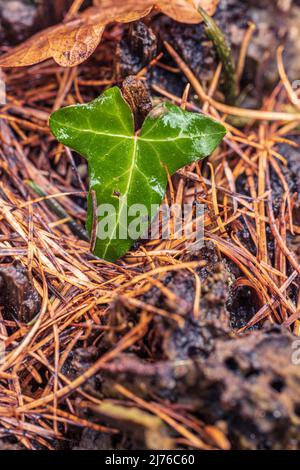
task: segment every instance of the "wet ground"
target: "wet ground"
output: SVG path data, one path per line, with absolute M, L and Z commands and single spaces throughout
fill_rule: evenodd
M 286 328 L 270 325 L 269 321 L 259 323 L 249 333 L 237 336 L 237 330 L 245 326 L 261 306 L 261 299 L 251 287 L 238 282 L 243 273 L 227 258 L 221 255 L 212 242 L 207 241 L 201 251 L 186 256 L 185 262 L 203 258 L 207 265 L 197 270 L 201 288 L 199 304 L 201 319 L 195 321 L 196 278 L 186 271 L 167 274 L 162 280 L 163 286 L 176 296 L 176 301 L 163 293 L 161 289 L 154 287 L 141 298 L 143 302 L 170 313 L 167 319 L 158 315 L 152 322 L 143 344 L 137 344 L 108 365 L 84 385 L 84 391 L 98 398 L 120 398 L 113 386 L 118 382 L 147 401 L 157 397 L 190 411 L 208 425 L 215 425 L 227 435 L 234 449 L 299 449 L 300 413 L 300 369 L 291 359 L 295 338 Z M 242 35 L 249 21 L 257 21 L 259 25 L 248 59 L 243 85 L 255 84 L 251 98 L 257 104 L 263 90 L 268 88 L 276 76 L 268 51 L 271 44 L 274 51 L 281 40 L 291 41 L 297 37 L 297 27 L 289 23 L 298 13 L 298 2 L 272 2 L 221 0 L 215 19 L 226 34 L 236 54 Z M 210 80 L 216 65 L 216 55 L 205 34 L 203 25 L 191 26 L 176 23 L 167 18 L 156 17 L 151 20 L 125 27 L 116 51 L 115 72 L 117 77 L 125 78 L 136 73 L 160 52 L 164 39 L 171 42 L 202 82 Z M 94 448 L 98 449 L 147 447 L 148 437 L 139 434 L 141 423 L 118 415 L 118 421 L 111 411 L 88 409 L 78 400 L 77 411 L 80 416 L 97 421 L 98 416 L 113 427 L 117 423 L 122 432 L 114 436 L 90 430 L 70 432 L 71 448 Z M 31 321 L 37 313 L 40 300 L 27 275 L 18 265 L 13 265 L 8 261 L 0 269 L 1 303 L 5 306 L 4 314 L 26 322 Z M 6 43 L 19 42 L 41 27 L 39 20 L 43 6 L 37 7 L 27 2 L 4 2 L 0 0 L 0 39 Z M 116 342 L 119 333 L 104 332 L 99 346 L 79 347 L 74 350 L 63 371 L 70 380 L 79 376 Z M 283 143 L 276 149 L 287 161 L 287 165 L 279 164 L 291 193 L 295 195 L 293 213 L 295 225 L 300 225 L 300 168 L 299 149 Z M 147 77 L 147 86 L 157 83 L 177 95 L 181 95 L 187 80 L 183 76 L 162 68 L 154 68 Z M 109 322 L 116 329 L 126 321 L 129 327 L 136 324 L 138 309 L 129 309 L 121 300 L 111 306 Z M 270 176 L 275 215 L 280 211 L 283 195 L 278 174 L 272 170 Z M 252 254 L 256 251 L 247 226 L 239 226 L 238 237 Z M 300 260 L 300 240 L 297 236 L 290 239 L 289 248 Z M 245 177 L 237 181 L 237 192 L 249 196 L 250 192 Z M 270 256 L 274 257 L 276 248 L 272 237 L 269 233 L 268 246 Z M 184 317 L 184 325 L 179 328 L 172 316 L 178 314 Z M 142 93 L 145 107 L 150 106 L 143 89 L 137 89 L 137 97 Z M 176 67 L 171 59 L 162 59 L 166 67 Z M 158 427 L 155 432 L 161 439 L 165 438 L 164 431 Z M 300 144 L 298 132 L 288 137 Z M 58 7 L 52 22 L 63 14 Z M 7 10 L 14 7 L 18 21 Z M 296 77 L 298 69 L 294 64 L 290 71 Z M 123 86 L 126 92 L 130 84 L 127 80 Z M 145 114 L 138 109 L 140 120 Z M 291 273 L 291 266 L 287 265 L 287 273 Z M 296 303 L 297 289 L 293 288 Z M 295 60 L 292 51 L 289 60 Z

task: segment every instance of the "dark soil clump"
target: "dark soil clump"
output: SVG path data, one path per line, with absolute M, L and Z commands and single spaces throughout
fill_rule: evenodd
M 39 295 L 30 282 L 26 270 L 19 264 L 10 264 L 8 265 L 1 265 L 0 270 L 0 302 L 4 307 L 4 315 L 9 318 L 11 316 L 15 317 L 20 322 L 29 323 L 39 311 L 40 305 L 40 299 Z

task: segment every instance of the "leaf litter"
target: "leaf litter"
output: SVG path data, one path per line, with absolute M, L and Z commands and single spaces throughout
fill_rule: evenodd
M 203 111 L 226 126 L 228 133 L 223 143 L 209 159 L 180 170 L 170 183 L 164 200 L 168 203 L 195 200 L 205 205 L 205 247 L 197 253 L 190 252 L 190 240 L 172 238 L 139 244 L 117 265 L 91 256 L 89 242 L 74 232 L 74 227 L 83 228 L 86 211 L 87 172 L 83 161 L 76 155 L 70 155 L 51 136 L 47 123 L 50 112 L 60 106 L 89 101 L 99 94 L 99 87 L 113 86 L 111 51 L 116 38 L 112 32 L 105 37 L 97 53 L 103 64 L 101 74 L 96 60 L 81 65 L 70 72 L 49 61 L 23 70 L 14 69 L 5 71 L 9 102 L 1 108 L 1 230 L 0 241 L 1 267 L 22 266 L 41 301 L 38 312 L 31 321 L 15 314 L 9 316 L 1 309 L 1 339 L 5 346 L 5 358 L 0 367 L 0 409 L 1 437 L 23 448 L 55 448 L 68 445 L 65 441 L 78 428 L 77 447 L 125 446 L 134 430 L 134 446 L 159 448 L 166 439 L 170 448 L 226 449 L 231 448 L 299 448 L 299 367 L 292 363 L 293 344 L 300 332 L 299 255 L 299 191 L 297 165 L 299 138 L 299 118 L 290 100 L 289 85 L 278 54 L 282 81 L 265 97 L 262 109 L 249 113 L 247 109 L 225 105 L 219 92 L 220 66 L 216 63 L 214 76 L 206 90 L 174 49 L 165 42 L 164 57 L 173 57 L 173 74 L 178 77 L 176 67 L 181 69 L 200 100 L 195 102 L 188 93 L 176 95 L 160 83 L 151 83 L 151 89 L 156 101 L 165 98 L 194 112 Z M 231 114 L 247 120 L 245 126 L 238 126 L 227 116 Z M 161 67 L 157 62 L 147 66 L 147 72 Z
M 202 19 L 196 8 L 195 4 L 199 3 L 211 15 L 215 12 L 218 0 L 183 0 L 159 0 L 155 3 L 151 0 L 143 0 L 139 2 L 132 0 L 94 0 L 94 5 L 70 21 L 50 28 L 36 35 L 10 53 L 0 59 L 0 67 L 26 66 L 41 62 L 52 57 L 61 66 L 70 67 L 80 64 L 92 54 L 101 40 L 106 25 L 113 22 L 128 23 L 147 16 L 155 8 L 168 15 L 175 20 L 187 23 L 200 23 Z

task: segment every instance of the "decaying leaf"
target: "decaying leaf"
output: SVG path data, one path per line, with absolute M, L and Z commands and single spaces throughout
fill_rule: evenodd
M 198 23 L 203 20 L 197 10 L 197 5 L 201 5 L 206 10 L 208 14 L 213 15 L 220 0 L 159 0 L 155 2 L 151 0 L 94 0 L 94 6 L 87 9 L 72 21 L 51 27 L 38 33 L 27 41 L 1 57 L 0 62 L 0 67 L 13 67 L 28 66 L 52 58 L 60 65 L 66 67 L 71 67 L 82 63 L 93 53 L 100 41 L 106 25 L 113 22 L 120 22 L 125 23 L 137 20 L 147 15 L 155 8 L 177 21 L 188 23 Z
M 188 112 L 170 103 L 165 103 L 153 109 L 144 122 L 139 136 L 135 135 L 133 113 L 117 87 L 113 87 L 102 94 L 99 98 L 88 104 L 69 106 L 53 113 L 50 120 L 50 126 L 53 133 L 59 141 L 82 154 L 89 162 L 90 188 L 96 195 L 98 209 L 110 205 L 108 222 L 105 213 L 97 213 L 97 238 L 95 246 L 95 253 L 98 257 L 114 261 L 123 255 L 132 246 L 134 239 L 128 228 L 136 217 L 127 210 L 142 204 L 148 215 L 141 224 L 140 234 L 144 233 L 154 216 L 153 207 L 161 204 L 167 186 L 167 173 L 174 174 L 179 168 L 209 155 L 221 141 L 226 132 L 225 128 L 217 122 L 203 115 Z M 94 214 L 94 207 L 90 200 L 87 225 L 90 232 L 93 226 Z M 99 233 L 99 228 L 108 224 L 108 230 L 105 238 Z

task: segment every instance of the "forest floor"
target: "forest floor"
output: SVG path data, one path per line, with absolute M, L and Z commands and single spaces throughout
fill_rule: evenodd
M 132 25 L 113 25 L 105 30 L 102 42 L 89 60 L 73 68 L 62 68 L 51 60 L 29 67 L 3 70 L 8 102 L 0 107 L 0 341 L 5 347 L 0 367 L 0 448 L 67 449 L 300 449 L 300 367 L 295 355 L 300 333 L 300 128 L 287 75 L 294 80 L 298 77 L 291 45 L 290 20 L 300 13 L 297 2 L 282 2 L 267 8 L 254 1 L 221 0 L 215 19 L 231 43 L 237 67 L 240 95 L 236 112 L 226 105 L 222 70 L 211 42 L 207 39 L 203 25 L 184 25 L 158 14 Z M 145 84 L 154 104 L 166 99 L 195 112 L 203 112 L 222 122 L 228 131 L 224 141 L 208 159 L 181 169 L 169 182 L 165 204 L 192 202 L 204 205 L 204 245 L 195 252 L 190 237 L 151 240 L 136 243 L 135 248 L 115 264 L 93 257 L 84 228 L 88 185 L 86 161 L 77 154 L 66 150 L 51 134 L 48 125 L 49 113 L 62 106 L 90 101 L 108 87 L 121 84 L 128 75 L 137 76 Z M 4 17 L 0 0 L 0 54 L 10 50 L 17 35 Z M 35 29 L 34 23 L 20 27 L 17 42 L 25 39 Z M 285 67 L 279 45 L 287 46 Z M 259 18 L 255 31 L 251 25 Z

